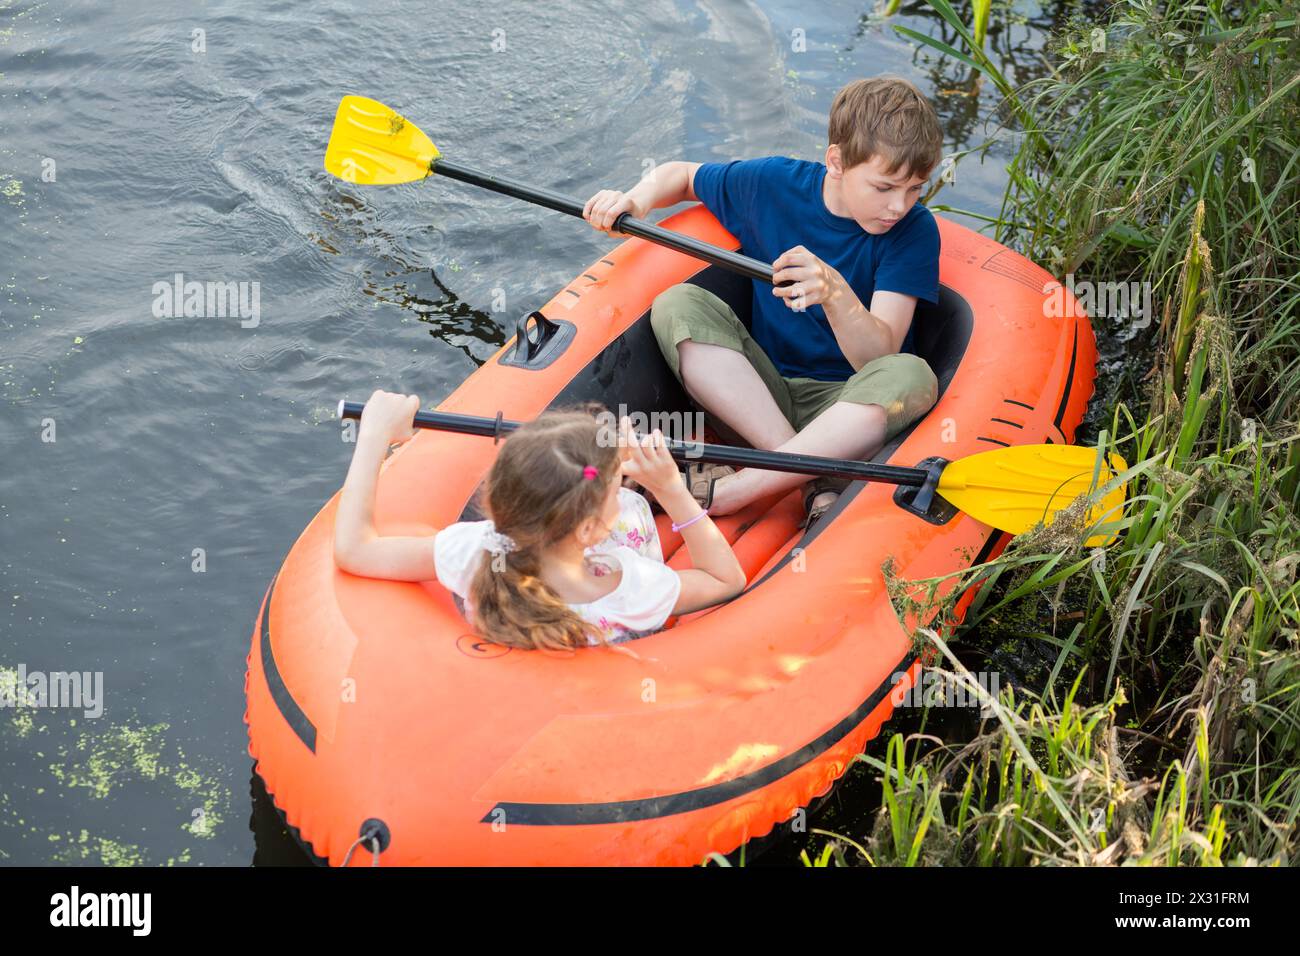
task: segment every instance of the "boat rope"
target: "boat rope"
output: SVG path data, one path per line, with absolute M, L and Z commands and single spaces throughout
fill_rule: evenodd
M 364 831 L 353 843 L 345 855 L 342 864 L 343 868 L 348 866 L 352 855 L 356 848 L 364 841 L 369 841 L 372 857 L 372 867 L 378 867 L 380 851 L 379 844 L 379 830 L 376 826 Z

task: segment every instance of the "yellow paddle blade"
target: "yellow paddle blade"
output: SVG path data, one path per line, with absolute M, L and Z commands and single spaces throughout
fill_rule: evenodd
M 1127 466 L 1121 457 L 1113 454 L 1098 468 L 1097 449 L 1065 445 L 1027 445 L 996 449 L 957 460 L 944 467 L 938 485 L 938 493 L 962 511 L 991 526 L 1017 535 L 1039 523 L 1050 524 L 1058 512 L 1106 483 Z M 1089 512 L 1088 523 L 1119 520 L 1127 486 L 1122 485 L 1106 494 Z M 1094 534 L 1087 540 L 1088 547 L 1103 546 L 1114 540 L 1114 534 Z M 1093 470 L 1097 469 L 1097 479 L 1094 485 Z
M 346 181 L 367 185 L 398 184 L 422 179 L 430 175 L 430 164 L 441 155 L 429 138 L 417 127 L 388 106 L 369 98 L 350 95 L 340 101 L 324 160 L 325 170 Z

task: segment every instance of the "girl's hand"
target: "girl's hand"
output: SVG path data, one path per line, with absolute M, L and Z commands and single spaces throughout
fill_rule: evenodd
M 365 404 L 360 421 L 361 435 L 375 435 L 387 445 L 402 444 L 414 435 L 413 417 L 421 405 L 418 396 L 388 392 L 376 389 Z
M 627 212 L 634 218 L 644 218 L 648 210 L 638 203 L 631 193 L 626 193 L 616 190 L 601 190 L 590 198 L 584 206 L 583 217 L 595 228 L 613 235 L 623 235 L 623 233 L 610 231 L 614 223 L 622 213 Z
M 820 304 L 824 305 L 839 293 L 844 283 L 842 276 L 833 268 L 802 246 L 796 246 L 782 254 L 773 264 L 773 294 L 785 299 L 785 303 L 792 311 L 801 312 L 811 305 Z M 794 285 L 781 287 L 776 284 L 791 279 Z
M 631 432 L 629 420 L 624 416 L 619 422 L 620 443 L 624 448 L 623 475 L 634 479 L 658 498 L 662 497 L 661 493 L 679 487 L 684 487 L 678 467 L 668 450 L 666 440 L 659 429 L 655 429 L 650 435 L 634 436 Z

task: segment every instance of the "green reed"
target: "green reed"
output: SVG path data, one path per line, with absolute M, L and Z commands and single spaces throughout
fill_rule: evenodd
M 1052 663 L 1030 686 L 1005 686 L 972 739 L 942 741 L 929 734 L 890 738 L 884 757 L 859 757 L 880 774 L 884 797 L 865 847 L 856 855 L 820 859 L 883 865 L 1201 865 L 1294 863 L 1300 810 L 1300 262 L 1300 36 L 1291 7 L 1269 0 L 1251 5 L 1117 2 L 1102 23 L 1074 22 L 1052 45 L 1053 73 L 1018 90 L 1001 77 L 948 2 L 931 1 L 966 44 L 962 52 L 898 28 L 991 78 L 1006 99 L 999 112 L 1022 131 L 997 229 L 998 238 L 1056 270 L 1099 281 L 1149 281 L 1157 314 L 1135 324 L 1135 353 L 1156 356 L 1145 393 L 1110 409 L 1098 445 L 1125 456 L 1128 502 L 1123 515 L 1108 518 L 1119 538 L 1105 549 L 1087 548 L 1087 500 L 1018 538 L 993 562 L 930 581 L 890 581 L 896 608 L 907 620 L 946 621 L 964 590 L 980 587 L 962 625 L 918 632 L 917 639 L 953 677 L 979 690 L 948 642 L 961 641 L 973 651 L 1010 646 L 1045 648 Z

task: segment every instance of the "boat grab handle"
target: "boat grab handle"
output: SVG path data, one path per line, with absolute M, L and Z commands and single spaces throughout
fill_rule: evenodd
M 573 323 L 562 320 L 556 321 L 549 319 L 540 310 L 532 310 L 516 322 L 516 340 L 514 350 L 501 356 L 500 364 L 539 370 L 548 366 L 569 346 L 576 334 L 576 327 Z

